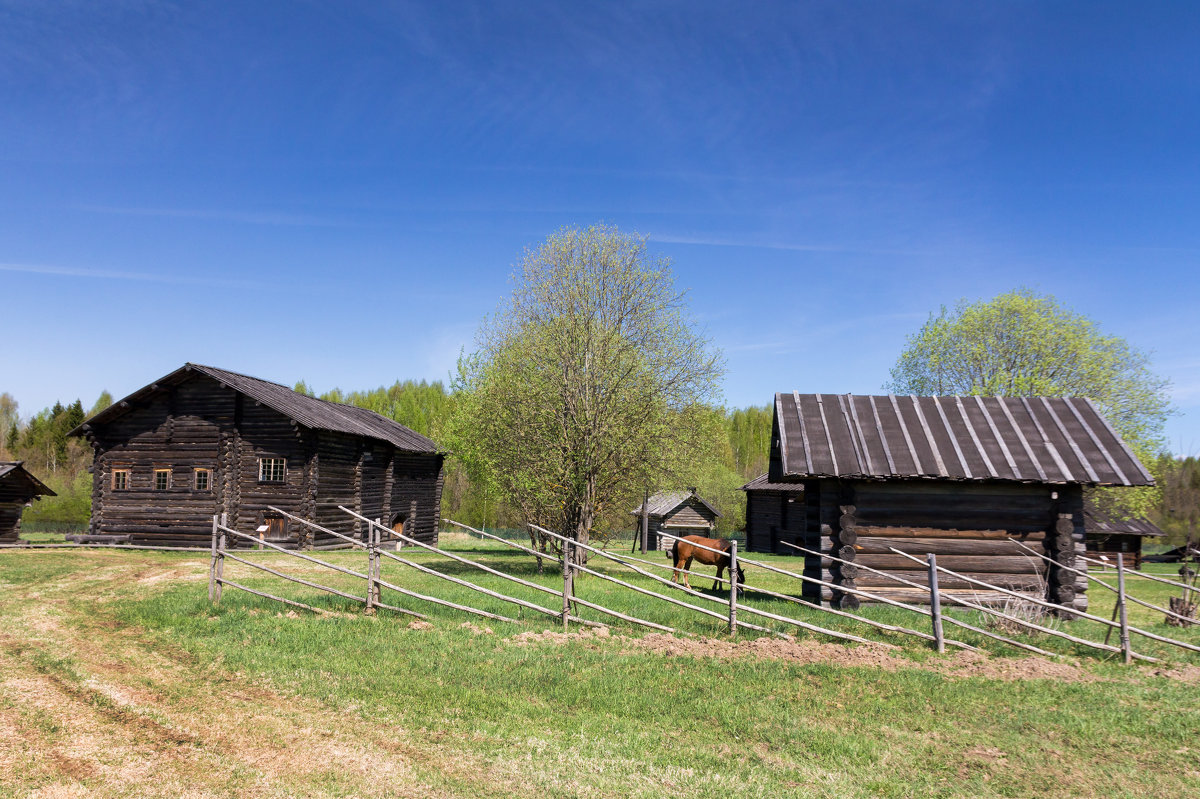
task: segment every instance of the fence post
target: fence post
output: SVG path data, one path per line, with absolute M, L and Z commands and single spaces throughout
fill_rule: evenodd
M 371 615 L 374 611 L 376 576 L 376 551 L 375 544 L 378 533 L 375 527 L 369 525 L 368 530 L 367 552 L 368 558 L 366 573 L 366 588 L 364 614 Z
M 737 601 L 738 580 L 737 573 L 738 564 L 736 540 L 730 539 L 730 555 L 729 572 L 730 591 L 729 602 L 729 631 L 732 636 L 736 636 L 737 632 L 737 621 L 736 617 Z
M 1132 655 L 1128 625 L 1125 589 L 1125 578 L 1122 553 L 1117 553 L 1118 589 L 1118 598 L 1120 633 L 1120 644 L 1124 663 L 1128 666 L 1132 661 Z
M 214 514 L 212 519 L 211 542 L 210 576 L 208 589 L 210 602 L 214 601 L 215 595 L 215 585 L 218 543 L 218 515 Z
M 570 606 L 570 598 L 573 592 L 573 574 L 572 565 L 573 547 L 570 541 L 565 541 L 562 547 L 563 573 L 562 612 L 562 622 L 564 630 L 568 630 Z
M 937 653 L 944 653 L 945 648 L 938 581 L 938 576 L 935 553 L 929 553 L 927 557 L 928 563 L 931 616 L 936 649 Z
M 215 595 L 214 602 L 219 604 L 222 596 L 223 586 L 224 553 L 226 548 L 226 533 L 222 530 L 219 536 L 217 552 L 217 557 L 215 583 Z M 224 514 L 221 519 L 225 519 Z

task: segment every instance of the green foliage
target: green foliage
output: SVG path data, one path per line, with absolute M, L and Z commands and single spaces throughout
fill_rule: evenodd
M 24 423 L 16 415 L 16 402 L 11 402 L 12 422 L 5 435 L 5 457 L 25 462 L 25 468 L 55 492 L 58 496 L 40 498 L 23 515 L 23 523 L 51 522 L 85 525 L 90 517 L 91 495 L 91 476 L 86 468 L 92 463 L 92 448 L 81 439 L 68 437 L 69 432 L 83 422 L 86 417 L 81 401 L 77 399 L 66 407 L 60 402 L 41 411 Z M 113 401 L 108 392 L 102 392 L 94 407 L 106 407 Z M 7 395 L 0 395 L 0 414 L 6 406 L 2 399 Z
M 1119 337 L 1104 334 L 1095 322 L 1060 305 L 1054 298 L 1023 288 L 983 301 L 969 303 L 964 300 L 951 312 L 944 307 L 911 337 L 892 372 L 888 389 L 897 393 L 925 395 L 1042 396 L 1080 396 L 1089 398 L 1144 463 L 1151 464 L 1165 445 L 1162 430 L 1171 411 L 1167 381 L 1151 372 L 1148 355 Z M 1134 513 L 1144 513 L 1159 501 L 1155 489 L 1135 489 L 1109 495 L 1105 500 Z
M 668 261 L 650 256 L 644 238 L 622 234 L 616 228 L 597 226 L 586 229 L 565 228 L 525 255 L 514 276 L 516 287 L 507 306 L 480 328 L 478 353 L 460 359 L 450 442 L 477 481 L 519 508 L 524 518 L 585 540 L 601 518 L 618 524 L 648 488 L 689 484 L 719 445 L 724 432 L 709 403 L 717 394 L 724 363 L 688 317 L 684 293 L 676 290 Z
M 1152 515 L 1153 519 L 1168 535 L 1167 542 L 1174 544 L 1182 544 L 1188 539 L 1196 540 L 1200 530 L 1200 460 L 1195 457 L 1177 458 L 1163 454 L 1157 460 L 1152 470 L 1161 488 L 1161 500 Z

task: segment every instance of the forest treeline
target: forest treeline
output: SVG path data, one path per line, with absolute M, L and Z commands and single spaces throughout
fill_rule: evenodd
M 29 470 L 59 495 L 40 499 L 24 514 L 25 527 L 45 523 L 85 525 L 90 515 L 92 450 L 85 441 L 66 435 L 82 421 L 112 404 L 112 397 L 105 391 L 89 409 L 78 399 L 64 406 L 61 402 L 22 419 L 16 401 L 8 394 L 0 394 L 0 460 L 23 460 Z M 745 500 L 741 485 L 766 471 L 772 420 L 770 409 L 765 406 L 729 410 L 721 408 L 710 409 L 714 419 L 725 428 L 727 444 L 704 461 L 710 465 L 696 478 L 698 491 L 723 513 L 719 528 L 727 533 L 743 527 Z M 454 396 L 445 383 L 407 380 L 369 390 L 355 391 L 333 390 L 318 394 L 302 381 L 295 385 L 295 390 L 322 399 L 364 407 L 396 421 L 436 441 L 441 441 L 454 407 Z M 495 527 L 517 527 L 523 524 L 519 514 L 475 483 L 452 453 L 447 462 L 442 515 L 468 524 Z M 625 509 L 610 513 L 602 522 L 613 531 L 632 528 L 633 518 Z M 684 486 L 662 486 L 652 488 L 675 489 Z
M 0 394 L 0 460 L 24 460 L 28 469 L 59 495 L 41 499 L 26 511 L 25 524 L 54 523 L 85 525 L 90 515 L 92 450 L 83 440 L 66 435 L 83 420 L 112 404 L 112 398 L 106 391 L 86 410 L 80 400 L 47 408 L 25 418 L 19 416 L 17 402 L 8 394 Z M 709 468 L 697 478 L 699 492 L 722 512 L 719 530 L 730 532 L 744 527 L 745 498 L 740 486 L 767 470 L 772 420 L 770 406 L 754 406 L 737 409 L 712 408 L 712 413 L 725 432 L 722 446 L 708 458 Z M 455 397 L 443 382 L 408 381 L 362 391 L 333 390 L 317 395 L 304 382 L 296 383 L 295 390 L 324 399 L 371 409 L 437 441 L 441 439 L 454 408 Z M 1181 542 L 1190 534 L 1200 537 L 1200 458 L 1178 458 L 1164 454 L 1150 467 L 1159 478 L 1162 499 L 1149 517 L 1168 533 L 1170 542 Z M 474 484 L 453 453 L 447 460 L 443 515 L 468 524 L 515 528 L 522 524 L 519 514 Z M 633 520 L 623 508 L 602 520 L 612 530 L 631 529 Z

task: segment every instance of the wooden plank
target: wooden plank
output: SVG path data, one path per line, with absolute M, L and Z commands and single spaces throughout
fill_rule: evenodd
M 1041 481 L 1046 482 L 1047 478 L 1046 474 L 1039 459 L 1032 448 L 1020 426 L 1016 422 L 1015 418 L 1010 409 L 1006 398 L 1000 396 L 999 401 L 1001 409 L 1016 435 L 1031 462 Z
M 835 449 L 833 444 L 828 422 L 824 408 L 822 394 L 815 394 L 824 432 L 829 450 L 833 468 L 833 475 L 840 475 Z
M 945 465 L 935 439 L 922 410 L 921 409 L 917 397 L 910 395 L 910 399 L 928 443 L 934 456 L 939 475 L 943 477 L 948 477 L 949 473 Z
M 978 435 L 974 425 L 968 416 L 961 397 L 956 395 L 954 399 L 965 427 L 969 435 L 985 465 L 988 475 L 994 477 L 1000 477 L 986 451 Z
M 1040 397 L 1041 402 L 1080 463 L 1093 482 L 1100 483 L 1100 479 L 1093 469 L 1089 461 L 1084 455 L 1072 437 L 1046 397 Z
M 1140 461 L 1124 441 L 1117 433 L 1108 421 L 1098 410 L 1090 398 L 1084 396 L 1083 401 L 1087 403 L 1089 407 L 1114 440 L 1120 444 L 1124 453 L 1140 472 L 1144 480 L 1149 484 L 1154 483 L 1154 478 L 1145 468 Z
M 901 412 L 897 398 L 894 394 L 888 394 L 889 398 L 911 457 L 914 469 L 914 476 L 919 475 L 923 473 L 923 468 L 921 464 L 906 423 Z
M 897 471 L 891 454 L 888 439 L 885 434 L 876 404 L 874 396 L 868 396 L 867 398 L 872 411 L 873 418 L 877 432 L 879 436 L 884 453 L 889 469 L 889 474 L 896 475 Z
M 846 425 L 852 448 L 858 463 L 860 473 L 875 474 L 870 459 L 865 449 L 865 443 L 862 439 L 862 434 L 852 396 L 848 398 L 842 395 L 838 395 L 839 407 L 842 413 L 842 420 Z M 847 404 L 850 408 L 847 414 Z
M 1044 530 L 1016 535 L 1004 529 L 949 529 L 909 526 L 879 526 L 858 524 L 857 529 L 859 536 L 874 536 L 898 538 L 946 538 L 959 539 L 1006 540 L 1017 536 L 1024 541 L 1042 541 L 1047 534 Z
M 975 398 L 978 406 L 995 438 L 1010 469 L 1013 478 L 1019 478 L 1021 474 L 1013 457 L 1004 439 L 991 415 L 987 409 L 982 397 L 976 395 Z M 1000 403 L 1003 404 L 1003 399 L 1000 397 Z
M 985 556 L 1022 555 L 1022 549 L 1009 539 L 928 538 L 863 536 L 861 530 L 853 549 L 860 555 L 887 554 L 894 548 L 913 555 L 924 555 L 935 553 L 941 556 Z
M 799 393 L 794 390 L 793 395 L 796 407 L 796 415 L 800 425 L 806 468 L 806 474 L 813 474 L 813 469 L 810 448 L 806 425 L 803 418 Z M 781 416 L 780 422 L 781 438 L 783 434 L 783 420 Z
M 944 428 L 963 470 L 964 475 L 968 478 L 974 477 L 962 451 L 956 435 L 942 406 L 938 397 L 935 396 L 930 398 L 934 405 L 942 422 Z
M 941 565 L 959 571 L 982 573 L 1031 574 L 1045 571 L 1045 566 L 1033 558 L 1022 556 L 980 556 L 949 555 L 941 557 Z M 886 570 L 903 571 L 909 569 L 910 560 L 901 555 L 867 554 L 858 556 L 853 560 L 856 565 Z
M 1019 399 L 1042 439 L 1042 444 L 1050 454 L 1060 472 L 1063 481 L 1070 481 L 1074 479 L 1071 471 L 1066 465 L 1057 449 L 1050 440 L 1043 426 L 1034 412 L 1029 399 L 1024 397 Z
M 1065 399 L 1064 401 L 1082 427 L 1124 485 L 1130 485 L 1131 483 L 1124 473 L 1087 422 L 1069 399 Z

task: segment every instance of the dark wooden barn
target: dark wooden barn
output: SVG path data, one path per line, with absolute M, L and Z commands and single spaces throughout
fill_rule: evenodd
M 1140 570 L 1143 560 L 1142 550 L 1144 538 L 1157 538 L 1165 536 L 1165 532 L 1148 520 L 1140 517 L 1124 518 L 1116 513 L 1106 511 L 1093 502 L 1085 500 L 1084 511 L 1086 538 L 1086 550 L 1089 557 L 1106 561 L 1112 568 L 1116 566 L 1116 554 L 1122 554 L 1124 565 Z
M 0 543 L 10 543 L 18 541 L 22 514 L 25 507 L 41 496 L 52 496 L 56 494 L 25 469 L 22 462 L 0 462 Z
M 843 566 L 825 557 L 805 556 L 805 572 L 842 586 L 864 588 L 913 603 L 928 599 L 925 590 L 904 587 L 858 567 L 869 566 L 927 585 L 926 568 L 893 552 L 893 548 L 923 559 L 932 551 L 943 566 L 1011 589 L 1040 593 L 1061 604 L 1086 609 L 1086 580 L 1027 553 L 1010 538 L 1020 541 L 1065 567 L 1076 567 L 1085 547 L 1084 486 L 1151 486 L 1152 477 L 1087 399 L 873 396 L 780 393 L 776 397 L 768 484 L 793 484 L 803 489 L 776 513 L 748 514 L 748 538 L 769 550 L 784 540 L 852 562 Z M 849 593 L 807 585 L 810 595 L 842 607 L 858 603 Z M 945 579 L 941 588 L 991 599 L 964 581 Z
M 681 537 L 694 534 L 710 537 L 721 514 L 691 488 L 687 491 L 662 492 L 652 495 L 647 502 L 630 512 L 638 519 L 642 518 L 643 508 L 648 508 L 648 525 L 647 548 L 653 550 L 673 548 L 673 540 L 660 537 L 660 533 Z
M 190 364 L 137 391 L 81 424 L 72 434 L 84 436 L 94 448 L 91 534 L 129 536 L 134 544 L 176 546 L 209 545 L 213 514 L 227 514 L 227 525 L 247 533 L 265 525 L 265 540 L 287 546 L 304 548 L 334 544 L 338 541 L 268 510 L 271 505 L 344 534 L 365 535 L 362 525 L 337 508 L 341 504 L 423 541 L 436 542 L 443 482 L 443 455 L 433 441 L 370 410 L 308 397 L 279 384 L 207 366 Z
M 790 482 L 772 482 L 768 474 L 764 474 L 741 487 L 746 494 L 746 546 L 748 551 L 753 552 L 793 555 L 797 552 L 780 543 L 780 533 L 792 529 L 796 522 L 795 514 L 806 514 L 804 483 Z

